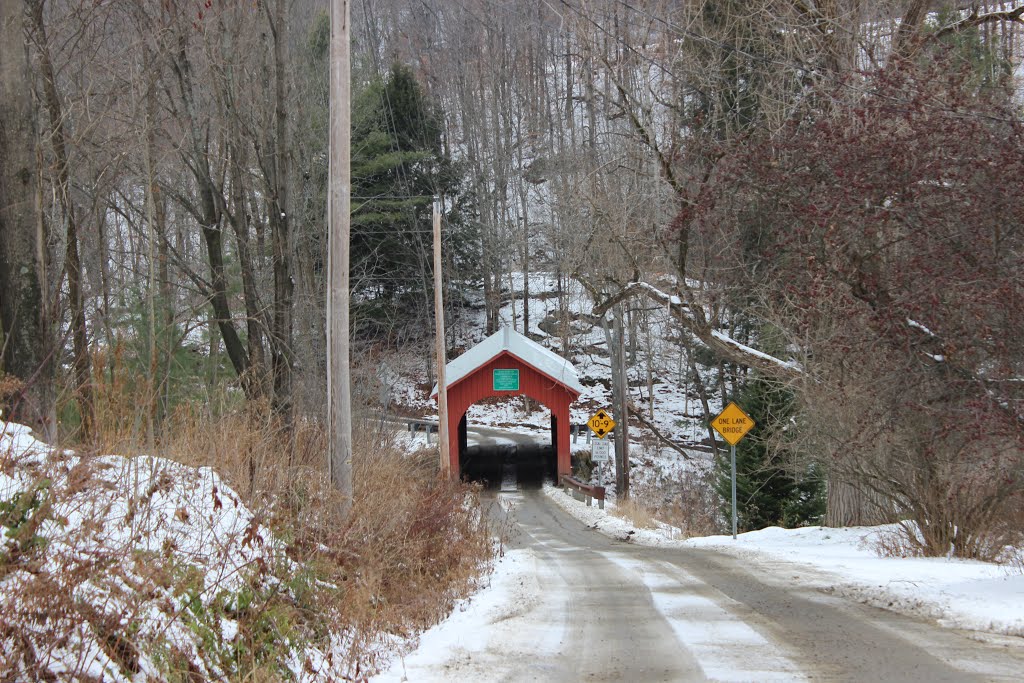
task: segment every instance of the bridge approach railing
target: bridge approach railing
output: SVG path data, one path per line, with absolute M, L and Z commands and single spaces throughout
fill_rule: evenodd
M 604 509 L 605 497 L 605 487 L 586 484 L 579 480 L 569 475 L 561 475 L 559 484 L 567 494 L 573 495 L 578 500 L 585 501 L 588 507 L 592 504 L 592 500 L 597 500 L 599 509 Z

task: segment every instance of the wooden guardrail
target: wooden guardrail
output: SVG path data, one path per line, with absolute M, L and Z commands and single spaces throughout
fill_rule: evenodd
M 585 500 L 588 507 L 591 505 L 592 498 L 597 500 L 599 509 L 604 509 L 605 495 L 605 487 L 585 484 L 571 476 L 563 474 L 560 478 L 560 485 L 566 493 L 572 495 L 578 500 Z
M 407 431 L 414 434 L 420 431 L 425 432 L 428 445 L 431 444 L 431 435 L 439 432 L 437 419 L 399 417 L 398 416 L 385 418 L 386 422 L 397 425 L 403 425 Z
M 405 418 L 400 418 L 400 420 L 406 423 L 408 431 L 412 432 L 423 431 L 429 434 L 438 432 L 438 420 Z

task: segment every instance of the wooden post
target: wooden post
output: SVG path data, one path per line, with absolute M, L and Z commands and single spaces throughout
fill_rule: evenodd
M 445 326 L 443 299 L 443 288 L 441 242 L 441 222 L 440 199 L 435 194 L 433 204 L 434 282 L 437 381 L 438 385 L 438 427 L 440 470 L 443 477 L 451 477 L 450 449 L 448 415 L 446 373 Z
M 615 430 L 616 462 L 617 467 L 616 486 L 616 494 L 619 500 L 628 499 L 630 482 L 629 461 L 628 406 L 628 378 L 625 353 L 625 335 L 621 305 L 616 305 L 613 311 L 614 348 L 610 349 L 613 380 L 613 387 L 617 387 L 614 398 L 617 423 Z
M 352 508 L 352 440 L 349 329 L 349 257 L 351 206 L 351 134 L 350 17 L 349 0 L 332 0 L 331 11 L 330 75 L 329 89 L 330 117 L 328 211 L 329 236 L 328 255 L 327 344 L 327 379 L 329 460 L 328 464 L 331 480 L 343 495 L 342 514 L 347 517 Z

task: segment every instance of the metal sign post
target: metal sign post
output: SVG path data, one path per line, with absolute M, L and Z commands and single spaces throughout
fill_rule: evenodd
M 736 471 L 736 445 L 731 445 L 731 496 L 732 518 L 732 537 L 735 541 L 737 534 L 737 494 Z
M 736 403 L 732 402 L 712 421 L 712 426 L 731 446 L 731 481 L 732 515 L 732 539 L 736 539 L 737 533 L 736 446 L 742 439 L 756 424 Z
M 599 440 L 595 440 L 591 442 L 591 460 L 595 467 L 597 474 L 597 486 L 603 486 L 603 465 L 611 459 L 611 443 L 602 438 Z

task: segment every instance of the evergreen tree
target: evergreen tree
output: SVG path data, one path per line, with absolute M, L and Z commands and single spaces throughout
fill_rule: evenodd
M 968 69 L 972 76 L 964 83 L 980 95 L 1009 98 L 1013 97 L 1013 64 L 1006 57 L 1005 47 L 999 33 L 983 38 L 980 26 L 972 26 L 943 34 L 931 50 L 919 56 L 921 60 L 934 58 L 935 52 Z M 958 22 L 960 17 L 956 10 L 946 7 L 936 12 L 930 25 L 924 29 L 928 32 L 934 32 Z
M 473 243 L 461 222 L 461 181 L 458 170 L 442 146 L 442 115 L 435 105 L 429 101 L 409 68 L 395 64 L 385 78 L 372 81 L 358 96 L 353 106 L 352 163 L 353 185 L 352 245 L 352 286 L 358 312 L 353 316 L 362 331 L 375 334 L 393 330 L 394 321 L 415 310 L 430 310 L 432 303 L 432 199 L 435 194 L 447 198 L 445 249 L 460 253 Z
M 772 526 L 790 527 L 819 522 L 825 511 L 825 498 L 822 478 L 813 466 L 799 472 L 795 471 L 786 451 L 778 445 L 777 434 L 790 422 L 795 410 L 794 396 L 790 390 L 762 377 L 756 377 L 744 387 L 735 400 L 754 421 L 756 425 L 737 446 L 737 514 L 739 531 L 747 531 Z M 716 460 L 717 475 L 715 488 L 723 500 L 723 512 L 727 519 L 731 516 L 731 469 L 729 451 L 724 451 Z

